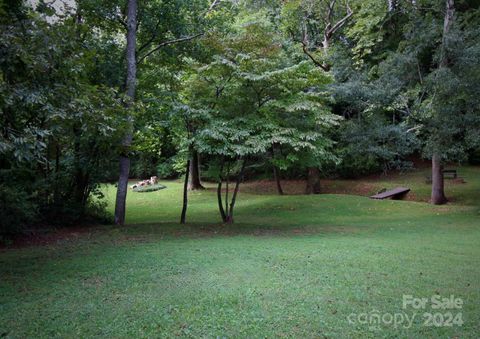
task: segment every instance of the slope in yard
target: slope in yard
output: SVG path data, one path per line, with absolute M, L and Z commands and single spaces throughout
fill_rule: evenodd
M 475 337 L 480 329 L 480 229 L 478 204 L 473 198 L 480 187 L 477 168 L 465 168 L 466 184 L 446 190 L 456 200 L 454 204 L 436 207 L 421 202 L 403 201 L 375 201 L 364 197 L 333 194 L 314 196 L 292 196 L 258 195 L 245 189 L 240 193 L 235 226 L 220 225 L 214 191 L 191 192 L 187 226 L 177 225 L 180 209 L 181 183 L 166 182 L 167 189 L 150 193 L 128 193 L 127 227 L 102 226 L 77 235 L 74 240 L 63 239 L 49 245 L 6 250 L 0 253 L 0 335 L 15 337 L 88 337 L 93 336 L 126 337 L 178 336 L 189 337 L 378 337 Z M 403 295 L 423 298 L 456 296 L 464 301 L 461 309 L 442 310 L 402 308 Z M 451 326 L 426 326 L 424 312 L 461 314 L 464 324 Z M 414 321 L 399 323 L 364 323 L 363 314 L 404 315 Z M 420 190 L 423 173 L 413 173 L 404 179 L 411 184 L 413 190 Z M 106 187 L 107 198 L 113 199 L 114 187 Z M 377 185 L 404 183 L 400 176 L 395 182 L 382 182 Z

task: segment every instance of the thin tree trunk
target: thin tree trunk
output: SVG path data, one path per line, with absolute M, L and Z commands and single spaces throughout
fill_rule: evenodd
M 204 189 L 203 185 L 201 184 L 200 173 L 200 158 L 198 153 L 195 149 L 192 152 L 192 160 L 190 164 L 190 173 L 188 185 L 188 190 L 200 190 Z
M 241 181 L 243 181 L 244 172 L 246 163 L 246 159 L 244 160 L 243 161 L 242 166 L 239 174 L 238 174 L 236 182 L 234 191 L 232 197 L 231 204 L 230 202 L 229 215 L 228 213 L 227 218 L 226 222 L 230 224 L 234 223 L 233 213 L 236 200 L 239 189 L 239 184 L 240 186 Z
M 453 21 L 455 12 L 455 5 L 454 0 L 446 0 L 446 10 L 444 19 L 444 23 L 442 41 L 442 59 L 440 65 L 442 67 L 446 67 L 448 64 L 448 59 L 446 55 L 446 39 Z
M 348 20 L 353 14 L 353 13 L 347 2 L 345 2 L 347 8 L 347 12 L 345 16 L 341 19 L 335 22 L 331 21 L 334 17 L 335 8 L 336 0 L 330 0 L 328 6 L 326 17 L 326 22 L 325 27 L 323 33 L 323 39 L 321 43 L 321 48 L 326 58 L 328 55 L 328 51 L 330 46 L 330 42 L 335 33 L 342 27 L 343 27 Z M 302 36 L 302 44 L 304 53 L 313 61 L 315 65 L 321 68 L 326 72 L 329 72 L 331 69 L 331 65 L 325 62 L 316 59 L 309 51 L 309 46 L 310 44 L 308 34 L 307 19 L 308 21 L 306 14 L 303 21 Z
M 272 165 L 273 167 L 273 173 L 274 179 L 276 183 L 277 191 L 279 195 L 283 195 L 283 188 L 282 190 L 280 175 L 278 167 L 273 164 Z M 275 145 L 273 144 L 271 148 L 272 163 L 275 157 Z
M 217 195 L 218 205 L 221 216 L 223 222 L 225 222 L 227 217 L 223 206 L 222 197 L 222 188 L 223 174 L 222 176 L 224 164 L 224 159 L 222 159 L 221 166 L 220 165 L 219 179 L 217 189 Z
M 279 195 L 283 195 L 284 193 L 281 185 L 281 181 L 279 173 L 279 171 L 278 167 L 274 165 L 273 167 L 273 171 L 274 179 L 276 183 L 277 191 Z
M 127 105 L 127 109 L 133 104 L 135 99 L 136 85 L 136 40 L 137 18 L 137 0 L 128 0 L 127 27 L 127 41 L 126 56 L 127 66 L 126 89 L 126 93 L 128 98 Z M 117 191 L 115 207 L 115 224 L 122 225 L 125 223 L 126 204 L 126 199 L 128 188 L 128 182 L 130 167 L 129 149 L 132 141 L 133 125 L 131 116 L 127 117 L 129 125 L 127 132 L 122 143 L 122 151 L 119 161 L 120 165 L 118 186 Z
M 396 0 L 389 0 L 387 1 L 388 3 L 388 12 L 391 12 L 395 10 L 397 5 Z
M 229 213 L 229 187 L 230 169 L 230 164 L 231 163 L 227 162 L 227 168 L 226 181 L 225 200 L 225 213 L 228 219 Z
M 220 179 L 217 186 L 217 196 L 219 211 L 221 215 L 222 221 L 223 222 L 225 222 L 227 218 L 226 215 L 223 205 L 221 190 L 222 190 L 222 180 Z
M 327 22 L 323 32 L 323 39 L 321 43 L 321 48 L 324 54 L 325 58 L 327 58 L 330 47 L 330 42 L 335 33 L 344 26 L 353 14 L 353 12 L 346 1 L 345 3 L 347 8 L 346 15 L 341 19 L 335 22 L 332 21 L 336 2 L 335 0 L 331 0 L 329 3 L 327 17 Z M 319 194 L 321 189 L 320 186 L 320 174 L 318 168 L 310 167 L 308 169 L 307 179 L 306 194 Z M 318 66 L 326 72 L 330 72 L 332 65 L 329 64 L 320 60 L 316 60 L 312 54 L 308 52 L 309 39 L 308 38 L 308 29 L 306 23 L 306 17 L 304 18 L 303 39 L 302 45 L 304 53 Z
M 307 179 L 306 194 L 320 194 L 321 192 L 320 177 L 320 172 L 318 168 L 314 167 L 310 167 L 308 168 Z
M 217 186 L 217 196 L 219 211 L 221 215 L 222 221 L 225 222 L 227 218 L 225 212 L 223 205 L 222 197 L 221 193 L 222 187 L 222 180 L 220 179 Z
M 435 152 L 432 157 L 432 180 L 431 203 L 437 205 L 443 204 L 447 202 L 444 190 L 444 182 L 443 169 L 441 155 Z M 446 51 L 446 39 L 453 21 L 454 15 L 454 0 L 446 0 L 446 11 L 444 21 L 442 43 L 441 58 L 439 68 L 448 67 L 448 59 Z
M 188 204 L 188 191 L 189 171 L 191 162 L 190 158 L 187 162 L 185 174 L 184 188 L 183 191 L 183 204 L 180 221 L 181 225 L 186 223 L 186 215 Z

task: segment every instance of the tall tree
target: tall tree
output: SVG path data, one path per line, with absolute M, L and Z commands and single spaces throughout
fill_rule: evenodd
M 318 67 L 328 73 L 331 69 L 331 64 L 329 61 L 329 50 L 333 39 L 344 26 L 352 16 L 353 12 L 346 0 L 344 4 L 340 4 L 335 0 L 329 0 L 315 1 L 309 0 L 307 1 L 285 1 L 283 14 L 286 28 L 293 40 L 301 43 L 304 54 Z M 309 166 L 307 169 L 307 182 L 305 192 L 307 194 L 317 194 L 321 193 L 320 172 L 318 166 Z
M 442 159 L 442 155 L 436 150 L 434 150 L 432 156 L 432 183 L 431 202 L 436 205 L 443 204 L 447 202 L 444 190 L 444 180 Z M 454 0 L 446 0 L 445 16 L 444 20 L 441 53 L 439 65 L 440 68 L 444 68 L 448 67 L 448 58 L 446 44 L 447 46 L 447 37 L 450 31 L 454 18 L 455 9 L 454 6 Z
M 137 1 L 128 0 L 126 21 L 121 17 L 118 3 L 112 6 L 106 4 L 106 12 L 126 29 L 127 44 L 126 49 L 126 83 L 127 109 L 131 110 L 135 103 L 138 93 L 136 93 L 137 76 L 137 65 L 142 65 L 146 68 L 151 67 L 151 60 L 155 60 L 158 65 L 163 63 L 161 59 L 163 50 L 191 41 L 204 35 L 211 24 L 216 18 L 213 14 L 220 6 L 220 1 L 210 2 L 206 0 L 193 3 L 184 1 L 172 2 L 155 1 L 143 2 L 139 8 Z M 120 171 L 115 211 L 115 222 L 122 225 L 125 221 L 125 209 L 130 162 L 129 155 L 133 132 L 133 122 L 130 114 L 129 121 L 132 127 L 125 137 L 122 153 L 120 157 Z M 178 59 L 169 57 L 169 62 L 178 63 Z M 139 77 L 143 80 L 142 73 Z M 206 19 L 212 17 L 212 21 Z M 161 57 L 156 58 L 157 54 Z
M 126 84 L 126 93 L 127 97 L 126 106 L 128 110 L 134 105 L 137 79 L 136 41 L 137 27 L 137 0 L 128 0 L 126 35 L 127 44 L 126 49 L 126 61 L 127 65 Z M 132 117 L 130 114 L 127 118 L 129 126 L 126 134 L 122 143 L 122 149 L 119 161 L 119 176 L 115 206 L 115 223 L 121 225 L 125 224 L 126 204 L 126 200 L 128 188 L 128 182 L 130 170 L 130 159 L 129 154 L 132 141 L 133 125 Z
M 272 147 L 285 149 L 286 157 L 285 163 L 300 163 L 300 159 L 308 154 L 314 158 L 331 157 L 330 152 L 331 142 L 326 131 L 337 123 L 338 118 L 329 111 L 324 89 L 331 79 L 326 73 L 308 61 L 292 57 L 292 51 L 283 49 L 280 42 L 283 38 L 261 14 L 257 13 L 240 18 L 237 30 L 215 44 L 223 45 L 211 62 L 199 68 L 194 90 L 190 90 L 189 103 L 209 111 L 210 119 L 200 129 L 196 142 L 200 150 L 214 159 L 218 174 L 217 199 L 222 220 L 227 223 L 232 223 L 236 201 L 247 164 L 252 164 L 255 159 L 271 157 Z M 232 177 L 234 182 L 233 192 L 229 192 Z M 213 99 L 218 103 L 214 106 L 210 104 Z M 220 90 L 223 94 L 218 96 Z
M 446 203 L 442 170 L 443 163 L 465 161 L 469 149 L 476 146 L 479 138 L 473 137 L 472 130 L 478 127 L 478 93 L 471 84 L 478 80 L 478 66 L 473 63 L 479 54 L 478 29 L 478 1 L 465 1 L 455 6 L 454 1 L 443 1 L 425 0 L 420 2 L 397 2 L 397 9 L 390 14 L 385 3 L 380 7 L 376 1 L 363 1 L 356 7 L 359 17 L 347 31 L 348 44 L 337 49 L 338 64 L 342 69 L 335 67 L 337 95 L 345 95 L 343 102 L 348 114 L 358 118 L 359 123 L 352 120 L 351 126 L 358 125 L 358 129 L 372 118 L 372 113 L 384 119 L 390 115 L 390 126 L 381 127 L 385 132 L 395 126 L 396 139 L 406 141 L 401 143 L 395 142 L 395 147 L 402 144 L 413 151 L 412 136 L 419 142 L 424 157 L 432 160 L 432 189 L 431 202 L 437 204 Z M 347 54 L 356 62 L 352 68 L 343 59 Z M 408 153 L 391 148 L 400 157 Z M 354 140 L 363 134 L 356 131 Z M 382 157 L 390 152 L 381 152 Z M 376 133 L 370 133 L 374 138 Z

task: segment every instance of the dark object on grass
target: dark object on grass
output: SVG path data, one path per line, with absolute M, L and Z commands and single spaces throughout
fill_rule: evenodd
M 154 184 L 156 185 L 141 186 L 134 188 L 133 191 L 136 192 L 143 193 L 148 192 L 152 192 L 160 190 L 166 188 L 166 186 L 159 184 Z
M 399 187 L 372 196 L 369 198 L 382 200 L 384 199 L 391 198 L 394 200 L 402 199 L 410 190 L 409 188 Z
M 446 170 L 443 170 L 443 174 L 444 178 L 451 179 L 455 179 L 459 178 L 456 169 L 450 169 Z M 432 178 L 431 176 L 427 176 L 425 181 L 427 184 L 431 184 L 432 182 Z
M 445 178 L 449 178 L 456 179 L 457 177 L 457 170 L 455 169 L 449 169 L 447 170 L 443 170 L 444 179 Z

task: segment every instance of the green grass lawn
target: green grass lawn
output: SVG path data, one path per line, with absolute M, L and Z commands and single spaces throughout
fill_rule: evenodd
M 468 183 L 462 184 L 447 183 L 447 193 L 454 203 L 438 207 L 415 201 L 376 201 L 360 196 L 333 194 L 314 196 L 255 194 L 246 189 L 240 193 L 236 213 L 236 224 L 231 226 L 220 225 L 214 190 L 191 193 L 186 227 L 178 224 L 181 202 L 181 184 L 177 182 L 160 182 L 168 188 L 152 193 L 128 193 L 127 227 L 101 226 L 86 232 L 73 233 L 49 245 L 3 250 L 0 254 L 0 337 L 175 337 L 328 337 L 447 337 L 476 338 L 480 330 L 480 168 L 464 167 L 459 171 Z M 424 170 L 404 175 L 364 181 L 371 188 L 407 185 L 420 201 L 428 196 Z M 442 310 L 402 308 L 402 295 L 424 298 L 456 296 L 464 301 L 461 310 Z M 411 317 L 417 312 L 410 328 L 386 323 L 370 326 L 357 317 L 365 313 L 385 315 L 406 314 Z M 423 312 L 462 314 L 463 326 L 425 326 Z M 105 190 L 108 201 L 113 201 L 115 189 L 109 185 Z M 348 189 L 348 182 L 337 183 L 341 189 Z

